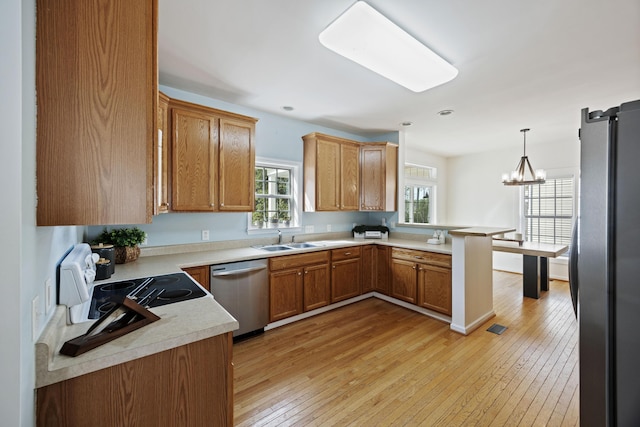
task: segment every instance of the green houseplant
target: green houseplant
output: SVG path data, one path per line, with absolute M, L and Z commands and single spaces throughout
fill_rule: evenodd
M 146 237 L 146 233 L 137 227 L 131 228 L 124 228 L 107 230 L 106 228 L 93 240 L 92 244 L 96 244 L 105 243 L 114 245 L 114 252 L 116 265 L 131 262 L 137 260 L 140 254 L 139 244 L 145 241 Z
M 254 226 L 258 228 L 263 228 L 264 224 L 264 213 L 261 211 L 254 211 L 252 215 L 252 221 Z

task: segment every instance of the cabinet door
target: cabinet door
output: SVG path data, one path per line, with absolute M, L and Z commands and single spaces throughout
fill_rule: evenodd
M 171 109 L 172 139 L 172 211 L 213 211 L 217 209 L 216 202 L 217 155 L 218 149 L 218 118 L 199 112 L 175 107 Z
M 219 153 L 219 211 L 253 211 L 254 205 L 254 167 L 255 163 L 254 130 L 254 123 L 222 118 L 220 120 Z
M 375 261 L 374 280 L 373 282 L 375 291 L 388 295 L 389 293 L 390 260 L 390 252 L 389 247 L 383 246 L 375 245 L 375 254 L 374 252 Z
M 383 202 L 385 187 L 384 180 L 385 150 L 385 146 L 380 147 L 372 146 L 363 146 L 361 149 L 361 200 L 360 210 L 374 210 L 379 211 L 383 210 Z
M 317 152 L 316 181 L 316 210 L 321 211 L 334 211 L 340 209 L 340 143 L 318 139 L 316 148 Z
M 196 281 L 203 287 L 210 292 L 210 275 L 209 277 L 210 270 L 209 265 L 194 267 L 186 268 L 181 269 L 187 273 Z
M 167 213 L 169 209 L 169 193 L 168 186 L 169 164 L 169 135 L 170 131 L 168 114 L 169 108 L 169 98 L 162 93 L 158 93 L 158 138 L 154 153 L 154 215 Z
M 391 269 L 392 275 L 390 295 L 395 298 L 414 304 L 417 302 L 417 271 L 416 263 L 404 260 L 392 258 L 391 263 Z
M 340 183 L 341 185 L 339 210 L 359 210 L 359 181 L 360 177 L 359 160 L 359 146 L 354 144 L 342 143 L 340 146 Z
M 397 154 L 398 148 L 396 144 L 382 143 L 374 143 L 361 146 L 360 151 L 361 170 L 360 191 L 360 210 L 373 211 L 393 211 L 397 210 L 397 203 L 396 199 L 397 189 Z
M 330 286 L 329 263 L 305 267 L 303 270 L 303 310 L 308 311 L 328 305 L 330 302 Z
M 331 302 L 333 303 L 360 295 L 361 291 L 361 280 L 360 257 L 337 261 L 332 262 L 331 283 Z
M 153 151 L 157 135 L 157 0 L 136 1 L 114 0 L 101 2 L 78 0 L 61 0 L 54 2 L 38 0 L 36 6 L 36 47 L 35 74 L 37 115 L 36 158 L 37 226 L 108 224 L 133 224 L 150 223 L 153 211 Z M 2 141 L 4 147 L 15 142 Z
M 233 426 L 233 397 L 232 332 L 212 337 L 112 366 L 36 389 L 36 426 L 42 426 L 179 426 L 187 425 L 208 426 Z
M 370 245 L 368 246 L 363 246 L 361 251 L 362 289 L 362 293 L 372 292 L 375 288 L 374 281 L 376 281 L 377 261 L 376 245 Z
M 452 312 L 452 284 L 451 269 L 428 265 L 418 264 L 418 305 L 450 316 Z
M 302 305 L 302 288 L 303 284 L 302 269 L 291 269 L 270 273 L 270 323 L 279 320 L 302 313 L 303 309 Z

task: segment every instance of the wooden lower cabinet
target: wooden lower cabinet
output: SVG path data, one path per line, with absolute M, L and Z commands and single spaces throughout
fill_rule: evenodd
M 373 245 L 362 246 L 361 255 L 361 269 L 362 279 L 361 277 L 362 294 L 374 291 L 375 272 L 377 264 L 375 258 L 375 246 Z
M 427 265 L 420 265 L 418 269 L 418 305 L 450 316 L 452 313 L 452 276 L 451 269 L 442 267 Z
M 223 334 L 131 361 L 40 388 L 36 390 L 36 426 L 168 426 L 233 426 L 233 395 L 232 332 Z
M 452 315 L 452 296 L 451 255 L 398 248 L 392 248 L 391 268 L 392 272 L 391 289 L 390 295 L 395 298 L 448 315 Z
M 390 249 L 388 246 L 374 245 L 374 258 L 375 262 L 374 277 L 374 291 L 387 295 L 389 294 L 390 270 Z
M 417 299 L 417 292 L 416 273 L 417 267 L 415 262 L 392 258 L 391 263 L 392 279 L 391 283 L 390 296 L 416 305 Z
M 387 246 L 377 245 L 368 245 L 362 247 L 361 256 L 362 278 L 362 294 L 374 291 L 388 295 L 389 293 L 389 249 Z
M 329 251 L 321 251 L 302 254 L 276 257 L 269 259 L 270 317 L 270 322 L 281 320 L 301 313 L 328 305 L 330 301 Z
M 303 281 L 301 268 L 285 270 L 270 273 L 269 281 L 270 295 L 270 322 L 273 322 L 302 313 L 303 307 L 302 300 L 303 296 Z
M 350 248 L 335 249 L 331 251 L 332 262 L 331 273 L 331 302 L 334 303 L 357 296 L 361 294 L 361 247 L 348 247 Z
M 309 266 L 303 268 L 303 309 L 305 312 L 325 306 L 330 303 L 330 284 L 329 263 L 324 263 L 317 265 Z
M 203 266 L 193 267 L 186 268 L 181 269 L 187 273 L 203 287 L 210 292 L 210 267 L 207 265 Z

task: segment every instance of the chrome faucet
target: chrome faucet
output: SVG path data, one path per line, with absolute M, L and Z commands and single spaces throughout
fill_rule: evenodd
M 277 230 L 278 234 L 278 244 L 282 244 L 282 233 L 279 229 Z

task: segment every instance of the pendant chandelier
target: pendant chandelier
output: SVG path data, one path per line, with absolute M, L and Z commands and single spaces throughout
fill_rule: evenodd
M 502 176 L 502 181 L 504 185 L 517 185 L 540 184 L 545 183 L 546 177 L 546 172 L 542 169 L 534 170 L 532 167 L 526 154 L 526 133 L 531 129 L 523 129 L 519 130 L 523 133 L 524 143 L 524 152 L 519 162 L 514 170 L 508 173 L 504 173 Z

